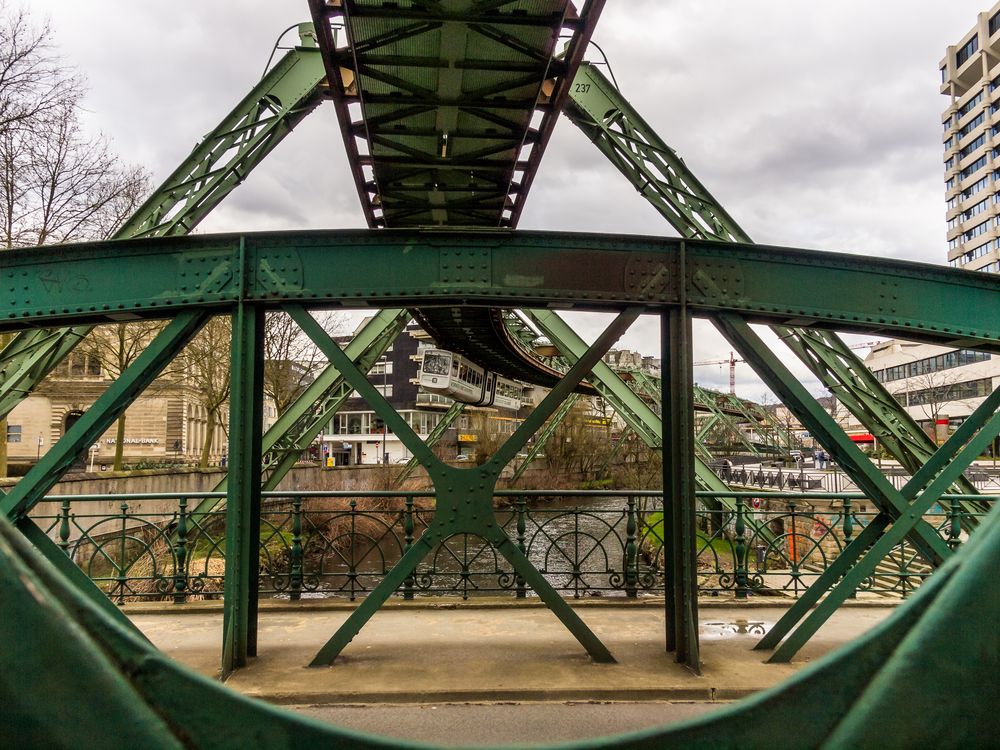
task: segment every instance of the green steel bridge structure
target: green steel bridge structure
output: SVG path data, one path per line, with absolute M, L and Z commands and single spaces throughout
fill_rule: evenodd
M 494 516 L 492 500 L 501 470 L 579 393 L 602 394 L 646 445 L 663 452 L 666 649 L 696 672 L 700 664 L 695 548 L 696 493 L 732 507 L 739 499 L 696 454 L 691 318 L 708 318 L 879 510 L 877 515 L 756 646 L 776 661 L 789 660 L 895 545 L 906 539 L 936 572 L 894 616 L 859 642 L 801 671 L 791 682 L 702 720 L 623 738 L 592 741 L 592 747 L 764 747 L 787 742 L 789 725 L 803 747 L 904 745 L 979 746 L 999 730 L 996 708 L 981 693 L 997 679 L 1000 515 L 990 512 L 957 551 L 921 518 L 946 493 L 961 493 L 970 507 L 985 507 L 962 472 L 1000 433 L 1000 390 L 990 395 L 943 446 L 933 444 L 836 334 L 860 331 L 1000 354 L 1000 277 L 913 263 L 755 244 L 673 151 L 595 66 L 583 61 L 605 2 L 556 0 L 308 0 L 312 21 L 300 27 L 300 45 L 285 54 L 149 198 L 112 241 L 9 251 L 0 256 L 0 331 L 17 335 L 0 354 L 0 414 L 8 414 L 96 325 L 138 318 L 168 321 L 156 340 L 0 501 L 0 590 L 5 609 L 0 681 L 8 722 L 60 746 L 116 735 L 122 743 L 145 747 L 302 746 L 324 741 L 359 747 L 399 746 L 283 714 L 192 675 L 159 654 L 28 515 L 82 451 L 104 432 L 214 315 L 232 316 L 232 356 L 228 476 L 223 485 L 227 532 L 222 674 L 244 667 L 257 650 L 257 574 L 262 491 L 272 490 L 352 391 L 358 391 L 426 469 L 436 492 L 434 521 L 314 658 L 311 666 L 329 666 L 439 540 L 473 534 L 491 544 L 598 663 L 615 657 L 511 541 Z M 461 469 L 443 463 L 369 382 L 365 375 L 412 317 L 439 343 L 502 375 L 546 386 L 549 393 L 485 465 Z M 186 236 L 303 120 L 328 100 L 336 112 L 368 230 Z M 517 231 L 517 224 L 558 116 L 567 116 L 680 235 L 675 238 Z M 330 365 L 266 434 L 262 434 L 263 316 L 270 310 L 285 310 L 326 356 Z M 901 490 L 893 487 L 750 326 L 768 325 L 913 476 Z M 644 313 L 661 319 L 663 374 L 658 384 L 626 382 L 601 359 L 633 322 Z M 381 310 L 343 350 L 318 324 L 310 310 L 359 307 Z M 565 308 L 613 313 L 613 320 L 593 344 L 586 344 L 556 312 Z M 561 353 L 560 367 L 534 354 L 531 321 Z M 958 707 L 952 720 L 943 718 L 943 702 Z

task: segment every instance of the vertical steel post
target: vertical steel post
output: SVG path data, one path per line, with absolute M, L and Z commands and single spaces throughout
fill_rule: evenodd
M 173 602 L 178 605 L 185 602 L 187 594 L 187 547 L 188 519 L 187 498 L 180 497 L 174 541 L 174 585 Z
M 698 636 L 695 505 L 693 383 L 691 339 L 691 318 L 685 299 L 680 305 L 664 314 L 661 321 L 663 368 L 662 391 L 664 438 L 663 460 L 665 567 L 666 593 L 666 648 L 674 653 L 677 661 L 700 673 L 700 654 Z M 684 266 L 682 249 L 679 277 L 684 279 Z
M 301 593 L 303 582 L 303 570 L 302 523 L 302 496 L 297 496 L 293 499 L 292 514 L 292 530 L 289 590 L 289 598 L 293 601 L 301 600 Z
M 624 581 L 626 596 L 630 598 L 637 598 L 638 568 L 637 522 L 636 503 L 635 497 L 630 495 L 627 499 L 626 516 L 626 539 L 623 564 L 624 572 Z
M 226 566 L 225 575 L 222 674 L 224 678 L 235 669 L 246 665 L 248 657 L 256 654 L 260 518 L 261 504 L 260 476 L 263 388 L 263 309 L 246 303 L 240 303 L 234 310 L 232 318 L 232 365 L 230 402 L 229 463 L 226 516 Z

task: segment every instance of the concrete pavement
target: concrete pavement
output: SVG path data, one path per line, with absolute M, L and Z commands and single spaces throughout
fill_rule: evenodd
M 838 611 L 803 650 L 794 665 L 764 664 L 767 654 L 750 650 L 762 633 L 785 611 L 775 607 L 736 607 L 701 609 L 702 676 L 693 675 L 664 651 L 664 617 L 661 604 L 653 601 L 627 605 L 577 607 L 581 617 L 613 652 L 618 664 L 595 664 L 547 608 L 533 607 L 396 606 L 379 611 L 331 667 L 310 669 L 305 666 L 351 611 L 346 608 L 299 607 L 262 608 L 258 658 L 230 677 L 226 684 L 241 692 L 279 704 L 411 703 L 526 701 L 731 701 L 781 682 L 805 663 L 867 631 L 891 612 L 891 606 L 846 607 Z M 221 647 L 221 609 L 212 601 L 185 613 L 185 606 L 164 608 L 165 614 L 131 614 L 133 621 L 168 655 L 206 675 L 216 675 Z

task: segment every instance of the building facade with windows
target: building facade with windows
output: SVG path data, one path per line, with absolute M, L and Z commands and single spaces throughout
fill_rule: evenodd
M 423 440 L 436 428 L 454 400 L 440 394 L 421 391 L 418 386 L 418 376 L 424 350 L 436 345 L 417 324 L 411 323 L 367 374 L 369 380 Z M 318 440 L 322 459 L 333 465 L 357 465 L 406 462 L 413 456 L 408 449 L 391 430 L 387 428 L 366 401 L 355 391 L 342 408 L 331 420 Z M 448 460 L 471 455 L 487 428 L 504 433 L 512 432 L 520 420 L 519 414 L 496 408 L 468 407 L 437 445 L 438 453 Z M 521 402 L 527 407 L 531 397 L 524 395 Z M 339 343 L 346 343 L 352 336 L 339 337 Z M 367 322 L 362 320 L 358 330 Z
M 957 44 L 948 47 L 945 57 L 940 63 L 941 91 L 950 100 L 942 118 L 943 133 L 948 262 L 952 267 L 989 272 L 1000 272 L 1000 1 L 989 10 L 979 14 L 975 25 Z
M 1000 2 L 978 15 L 972 29 L 948 49 L 940 65 L 940 93 L 949 98 L 942 117 L 946 214 L 947 263 L 952 267 L 970 271 L 1000 272 Z M 874 347 L 864 361 L 882 384 L 935 441 L 942 441 L 1000 384 L 1000 358 L 985 353 L 893 340 Z
M 98 358 L 79 349 L 70 354 L 29 396 L 12 410 L 7 421 L 7 452 L 10 465 L 24 467 L 34 463 L 49 450 L 104 392 L 115 379 L 104 370 Z M 157 381 L 133 402 L 126 411 L 123 462 L 130 466 L 197 461 L 208 436 L 208 415 L 188 386 L 168 379 Z M 113 462 L 117 438 L 117 425 L 113 424 L 90 448 L 76 458 L 74 469 L 108 470 Z M 224 407 L 215 416 L 216 424 L 211 437 L 208 460 L 218 464 L 227 449 L 226 422 L 228 410 Z M 273 423 L 273 407 L 267 409 L 266 424 Z
M 959 350 L 927 344 L 891 340 L 874 347 L 864 361 L 877 378 L 927 434 L 940 442 L 978 406 L 988 394 L 1000 386 L 1000 358 L 987 353 L 970 350 Z

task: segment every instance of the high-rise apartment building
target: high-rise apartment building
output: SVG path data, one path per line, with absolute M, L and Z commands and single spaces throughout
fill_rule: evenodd
M 945 171 L 948 265 L 970 271 L 1000 272 L 1000 2 L 978 16 L 975 26 L 948 50 L 940 65 L 941 93 L 949 97 L 949 104 L 942 117 Z M 1000 358 L 980 352 L 893 340 L 875 346 L 864 362 L 900 404 L 939 443 L 1000 385 Z M 994 456 L 1000 453 L 1000 437 L 990 449 Z
M 989 10 L 979 14 L 976 24 L 956 45 L 949 47 L 941 65 L 941 93 L 949 97 L 950 102 L 943 116 L 943 136 L 947 217 L 948 263 L 953 267 L 969 270 L 1000 272 L 1000 132 L 1000 1 Z

